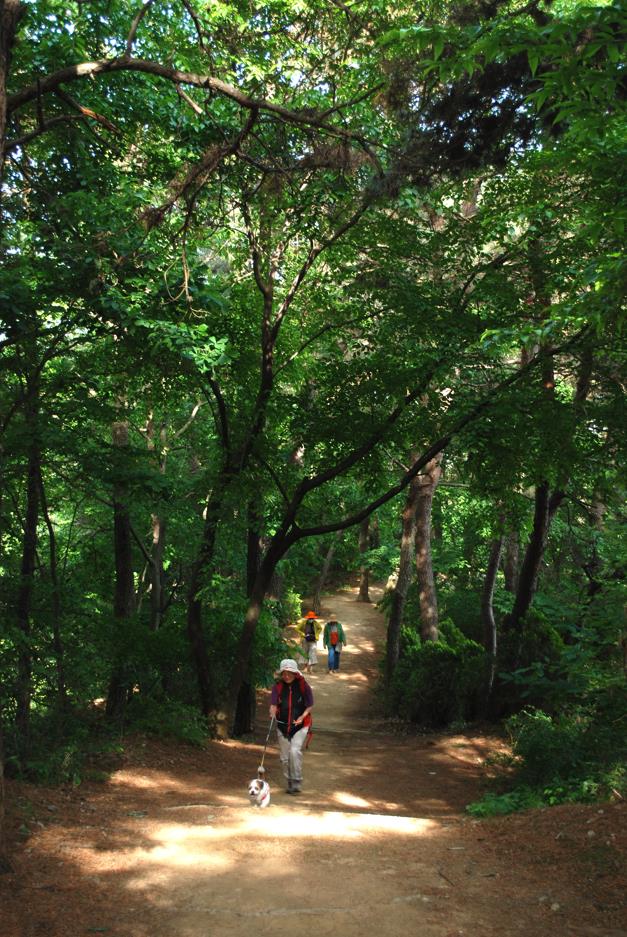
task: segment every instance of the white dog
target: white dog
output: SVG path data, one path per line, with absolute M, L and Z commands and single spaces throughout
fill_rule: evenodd
M 268 783 L 264 780 L 257 778 L 249 781 L 248 791 L 251 805 L 261 808 L 266 808 L 270 803 L 270 788 Z

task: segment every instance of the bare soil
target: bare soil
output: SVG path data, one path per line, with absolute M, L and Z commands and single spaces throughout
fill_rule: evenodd
M 258 734 L 253 742 L 209 742 L 204 751 L 137 737 L 127 743 L 123 762 L 104 783 L 84 783 L 78 788 L 50 789 L 11 781 L 8 785 L 8 830 L 14 870 L 0 879 L 0 937 L 76 937 L 97 933 L 112 937 L 237 937 L 276 934 L 280 929 L 304 937 L 341 933 L 345 937 L 367 934 L 447 937 L 624 937 L 627 927 L 624 886 L 627 837 L 625 805 L 567 806 L 477 822 L 464 813 L 465 805 L 481 796 L 485 779 L 484 758 L 504 747 L 501 739 L 479 732 L 426 736 L 401 734 L 379 717 L 375 690 L 384 623 L 374 606 L 356 602 L 356 592 L 345 591 L 327 604 L 344 624 L 348 641 L 338 676 L 328 675 L 324 652 L 311 682 L 315 693 L 315 733 L 305 761 L 305 787 L 300 798 L 286 796 L 273 739 L 266 758 L 273 803 L 262 811 L 248 804 L 247 783 L 256 773 L 268 724 L 264 717 L 269 694 L 262 694 Z

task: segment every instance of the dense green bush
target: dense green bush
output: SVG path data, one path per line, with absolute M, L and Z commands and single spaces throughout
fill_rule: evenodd
M 267 599 L 265 605 L 270 612 L 278 627 L 283 628 L 292 623 L 296 622 L 302 616 L 302 602 L 300 594 L 288 587 L 280 599 Z
M 127 729 L 155 736 L 174 738 L 201 747 L 206 741 L 208 734 L 207 720 L 199 713 L 198 709 L 175 700 L 167 699 L 158 699 L 144 695 L 138 695 L 129 706 L 127 712 L 128 718 Z
M 402 634 L 401 657 L 392 682 L 389 699 L 391 711 L 412 722 L 431 728 L 437 728 L 472 719 L 478 715 L 489 669 L 489 659 L 482 647 L 475 642 L 465 638 L 452 623 L 448 622 L 443 626 L 441 641 L 421 643 L 418 635 L 405 628 Z
M 122 751 L 118 728 L 104 722 L 102 715 L 96 708 L 83 711 L 69 711 L 64 713 L 54 710 L 34 711 L 31 721 L 31 732 L 28 753 L 25 758 L 17 740 L 11 732 L 5 733 L 5 770 L 8 775 L 47 785 L 69 784 L 78 785 L 84 780 L 103 777 L 102 765 L 110 764 Z

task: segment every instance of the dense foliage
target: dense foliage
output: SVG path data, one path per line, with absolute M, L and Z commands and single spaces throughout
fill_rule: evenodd
M 620 787 L 618 734 L 625 729 L 624 547 L 620 539 L 623 456 L 621 313 L 624 285 L 621 157 L 625 156 L 624 18 L 619 4 L 583 0 L 337 4 L 311 0 L 127 5 L 5 0 L 0 55 L 3 157 L 0 293 L 1 539 L 0 705 L 8 765 L 41 777 L 80 778 L 84 753 L 118 744 L 106 725 L 172 732 L 187 740 L 250 728 L 255 687 L 266 684 L 286 647 L 281 628 L 300 614 L 300 597 L 313 595 L 327 556 L 337 580 L 365 567 L 381 579 L 398 570 L 396 639 L 391 626 L 385 697 L 389 711 L 428 727 L 510 715 L 525 789 L 596 793 Z M 431 630 L 425 629 L 425 589 L 399 572 L 399 523 L 403 502 L 431 477 L 429 529 L 413 518 L 431 548 Z M 371 517 L 370 542 L 358 548 L 357 527 Z

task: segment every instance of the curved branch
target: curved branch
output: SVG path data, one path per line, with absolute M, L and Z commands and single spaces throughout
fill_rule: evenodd
M 123 71 L 130 71 L 153 75 L 176 84 L 186 84 L 212 91 L 233 101 L 245 109 L 262 111 L 274 116 L 287 123 L 316 128 L 336 137 L 359 142 L 366 146 L 379 146 L 379 144 L 360 135 L 328 123 L 310 110 L 296 111 L 264 98 L 253 98 L 236 87 L 215 77 L 174 69 L 153 61 L 135 58 L 126 55 L 110 59 L 104 59 L 68 66 L 42 78 L 7 98 L 7 115 L 42 95 L 54 91 L 61 85 L 99 75 Z
M 275 369 L 275 377 L 290 365 L 296 358 L 319 338 L 328 332 L 338 328 L 344 329 L 348 327 L 355 326 L 363 324 L 365 320 L 374 318 L 379 314 L 378 310 L 366 313 L 364 316 L 342 322 L 328 322 L 316 332 L 302 343 L 297 350 L 290 355 L 280 366 Z
M 314 483 L 309 486 L 304 482 L 297 490 L 292 501 L 292 505 L 286 526 L 291 526 L 290 543 L 312 536 L 318 536 L 355 526 L 403 490 L 429 461 L 445 449 L 452 439 L 458 435 L 466 426 L 472 423 L 485 411 L 494 406 L 499 397 L 500 392 L 516 383 L 530 371 L 546 360 L 564 352 L 574 345 L 589 332 L 590 327 L 586 326 L 571 339 L 560 346 L 542 351 L 491 390 L 488 396 L 482 399 L 443 436 L 433 444 L 413 464 L 398 483 L 354 515 L 337 522 L 317 527 L 301 528 L 295 523 L 296 514 L 307 492 L 340 473 L 334 469 L 308 481 Z
M 141 21 L 154 1 L 155 0 L 146 0 L 143 6 L 136 15 L 132 23 L 127 40 L 126 47 L 126 55 L 130 57 L 132 50 L 136 36 L 137 30 Z
M 178 201 L 196 186 L 196 192 L 224 159 L 235 152 L 252 128 L 258 116 L 258 110 L 252 109 L 245 126 L 230 143 L 224 146 L 210 146 L 195 165 L 188 171 L 182 182 L 171 183 L 172 195 L 160 206 L 148 208 L 142 215 L 142 219 L 148 231 L 158 225 Z
M 337 241 L 349 230 L 355 226 L 370 206 L 370 199 L 366 196 L 359 206 L 348 219 L 331 234 L 316 246 L 311 248 L 305 260 L 288 290 L 277 312 L 272 330 L 272 338 L 275 343 L 284 317 L 306 275 L 319 255 Z
M 289 507 L 291 503 L 289 495 L 286 490 L 277 474 L 269 462 L 259 455 L 255 453 L 254 457 L 259 463 L 268 473 L 271 477 L 284 500 L 287 506 Z
M 18 138 L 8 141 L 5 146 L 4 153 L 7 155 L 14 150 L 24 146 L 34 139 L 54 126 L 63 123 L 71 122 L 83 119 L 82 114 L 66 114 L 59 115 L 39 123 L 36 129 L 25 134 Z
M 435 374 L 440 362 L 437 362 L 426 374 L 418 385 L 409 392 L 404 397 L 366 441 L 334 466 L 312 478 L 306 479 L 300 484 L 295 494 L 295 499 L 302 499 L 308 493 L 323 485 L 347 471 L 374 449 L 396 423 L 400 417 L 415 400 L 422 396 Z M 398 490 L 402 490 L 411 478 L 409 478 Z M 437 449 L 429 458 L 437 454 L 441 449 Z

